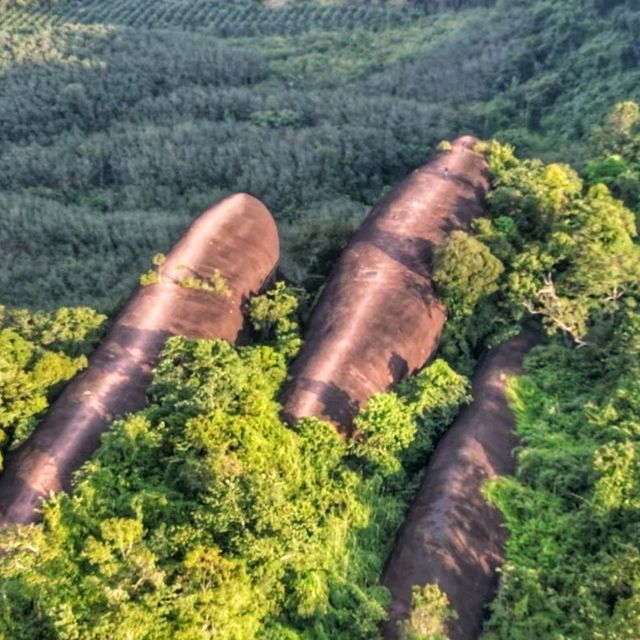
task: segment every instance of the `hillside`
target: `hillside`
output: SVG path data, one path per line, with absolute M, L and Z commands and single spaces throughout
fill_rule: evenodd
M 638 98 L 640 24 L 632 1 L 501 2 L 485 7 L 448 11 L 446 1 L 418 6 L 348 3 L 331 7 L 295 3 L 278 9 L 249 2 L 142 2 L 65 0 L 51 3 L 10 3 L 0 8 L 0 71 L 3 87 L 0 103 L 0 205 L 5 212 L 0 221 L 0 243 L 9 249 L 0 256 L 0 299 L 14 305 L 90 304 L 106 311 L 122 300 L 155 251 L 167 249 L 196 214 L 219 196 L 246 190 L 263 200 L 278 220 L 284 240 L 283 266 L 289 275 L 312 289 L 319 287 L 338 248 L 380 194 L 426 160 L 438 141 L 466 131 L 516 142 L 521 152 L 582 164 L 589 131 L 619 99 Z
M 634 0 L 459 0 L 365 1 L 0 0 L 0 607 L 0 640 L 635 640 L 640 622 L 640 98 L 640 13 Z
M 169 339 L 148 391 L 149 407 L 113 424 L 93 459 L 76 475 L 72 495 L 60 494 L 44 503 L 44 524 L 1 530 L 0 628 L 7 637 L 66 639 L 77 638 L 315 638 L 340 637 L 367 640 L 378 637 L 390 598 L 377 581 L 435 444 L 468 399 L 468 381 L 451 367 L 473 368 L 474 354 L 514 333 L 523 322 L 548 335 L 524 364 L 528 376 L 513 383 L 517 428 L 522 440 L 515 477 L 496 479 L 483 489 L 503 513 L 510 532 L 500 588 L 484 630 L 490 640 L 566 637 L 574 640 L 633 639 L 637 615 L 638 441 L 637 307 L 640 258 L 633 215 L 600 184 L 588 188 L 568 166 L 516 159 L 510 149 L 494 143 L 485 146 L 493 184 L 487 216 L 475 221 L 472 235 L 456 230 L 435 253 L 433 274 L 449 315 L 439 359 L 387 392 L 374 395 L 354 419 L 355 436 L 345 442 L 330 424 L 308 417 L 291 429 L 280 419 L 278 397 L 299 344 L 295 297 L 283 285 L 251 302 L 248 312 L 258 333 L 253 346 L 234 348 L 224 341 Z M 25 432 L 46 405 L 47 392 L 57 383 L 40 363 L 69 362 L 67 354 L 82 353 L 101 319 L 68 311 L 54 315 L 9 311 L 1 326 L 3 426 Z M 456 611 L 436 584 L 418 585 L 402 638 L 441 639 Z
M 92 638 L 347 638 L 366 640 L 379 637 L 390 596 L 378 583 L 387 556 L 434 447 L 468 397 L 468 381 L 451 366 L 469 370 L 483 349 L 529 324 L 546 337 L 525 364 L 528 377 L 515 382 L 517 429 L 522 438 L 515 478 L 496 479 L 483 489 L 504 515 L 510 532 L 502 581 L 484 630 L 491 640 L 563 635 L 571 639 L 633 638 L 637 604 L 637 460 L 638 379 L 637 312 L 640 259 L 633 214 L 601 184 L 588 188 L 569 166 L 516 159 L 510 147 L 484 144 L 493 184 L 487 215 L 474 221 L 474 235 L 455 230 L 435 252 L 433 270 L 438 293 L 450 313 L 439 358 L 392 389 L 372 396 L 354 419 L 354 437 L 345 441 L 330 424 L 308 417 L 291 429 L 280 418 L 277 399 L 299 345 L 295 296 L 282 285 L 251 302 L 248 311 L 257 333 L 254 345 L 235 349 L 224 341 L 169 339 L 148 391 L 150 406 L 113 424 L 93 459 L 76 475 L 72 495 L 58 494 L 44 503 L 44 524 L 0 530 L 2 613 L 0 627 L 8 637 L 70 639 L 79 635 Z M 2 326 L 4 422 L 10 429 L 18 415 L 22 434 L 37 419 L 39 405 L 21 414 L 26 402 L 45 397 L 53 382 L 38 365 L 46 355 L 86 349 L 82 315 L 36 316 L 10 310 Z M 415 585 L 413 608 L 401 632 L 404 638 L 441 639 L 455 615 L 445 591 L 430 583 Z M 617 117 L 634 111 L 628 104 L 616 110 L 608 125 L 624 139 L 637 134 L 639 122 Z M 460 504 L 464 524 L 473 527 L 473 511 Z M 65 322 L 76 338 L 63 341 Z M 392 334 L 395 328 L 386 321 L 378 329 Z M 30 385 L 6 384 L 19 376 Z M 428 474 L 422 492 L 431 492 Z

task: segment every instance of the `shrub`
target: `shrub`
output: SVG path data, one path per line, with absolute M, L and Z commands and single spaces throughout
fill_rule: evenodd
M 427 584 L 422 587 L 414 586 L 412 590 L 412 607 L 410 617 L 401 625 L 401 640 L 447 640 L 446 627 L 446 622 L 457 618 L 457 614 L 450 606 L 448 598 L 440 589 L 437 584 Z

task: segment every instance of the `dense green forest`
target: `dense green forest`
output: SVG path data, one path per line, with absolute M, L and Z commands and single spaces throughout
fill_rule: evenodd
M 640 19 L 631 2 L 587 0 L 483 3 L 466 2 L 291 4 L 279 8 L 252 2 L 142 2 L 66 0 L 54 3 L 6 3 L 0 10 L 0 207 L 0 244 L 0 297 L 6 304 L 36 306 L 89 305 L 109 312 L 128 292 L 156 250 L 166 250 L 197 212 L 222 194 L 245 190 L 263 199 L 279 221 L 285 249 L 283 265 L 287 274 L 311 288 L 319 286 L 335 250 L 382 192 L 425 161 L 439 140 L 467 131 L 516 143 L 521 153 L 583 164 L 590 155 L 585 140 L 616 101 L 640 97 Z
M 516 158 L 511 147 L 494 142 L 481 145 L 489 161 L 493 182 L 487 216 L 476 220 L 472 233 L 454 232 L 435 255 L 434 274 L 450 313 L 441 358 L 390 391 L 373 397 L 356 418 L 357 438 L 344 442 L 329 424 L 306 419 L 293 430 L 280 421 L 277 394 L 300 344 L 296 294 L 283 283 L 251 302 L 248 312 L 262 338 L 250 347 L 234 348 L 221 341 L 169 340 L 153 380 L 149 408 L 115 423 L 96 455 L 79 473 L 73 496 L 59 495 L 46 502 L 43 525 L 0 531 L 0 629 L 6 638 L 333 638 L 374 639 L 385 614 L 386 594 L 376 581 L 434 444 L 468 397 L 468 382 L 455 369 L 470 370 L 482 349 L 517 331 L 523 322 L 539 324 L 548 337 L 527 360 L 527 376 L 512 384 L 521 440 L 517 476 L 488 484 L 487 495 L 503 512 L 511 534 L 499 592 L 486 625 L 486 638 L 552 638 L 629 640 L 635 636 L 640 609 L 638 420 L 640 416 L 638 356 L 640 257 L 634 214 L 601 183 L 589 185 L 568 165 Z M 82 354 L 102 319 L 85 311 L 59 315 L 9 312 L 2 333 L 12 338 Z M 636 105 L 626 102 L 615 108 L 604 128 L 608 140 L 619 134 L 620 147 L 608 149 L 617 157 L 640 135 Z M 443 595 L 431 587 L 416 592 L 416 611 L 406 629 L 405 638 L 434 640 L 442 635 L 415 632 L 414 621 L 449 614 Z
M 486 639 L 555 638 L 630 640 L 637 637 L 640 621 L 640 316 L 640 253 L 633 213 L 611 198 L 606 183 L 638 211 L 640 112 L 636 103 L 625 102 L 615 108 L 597 137 L 603 155 L 588 163 L 587 175 L 594 186 L 585 186 L 565 167 L 547 168 L 502 157 L 491 160 L 496 187 L 491 196 L 490 211 L 494 215 L 510 211 L 518 229 L 531 229 L 536 211 L 545 223 L 536 234 L 536 240 L 513 260 L 511 252 L 521 241 L 489 240 L 508 253 L 507 298 L 518 290 L 525 292 L 524 311 L 539 314 L 550 331 L 559 329 L 564 337 L 537 348 L 527 361 L 527 376 L 512 384 L 513 404 L 518 416 L 517 432 L 522 440 L 516 477 L 491 483 L 486 494 L 503 511 L 511 535 L 500 586 L 487 627 Z M 530 284 L 528 270 L 532 268 L 536 276 Z
M 92 460 L 78 474 L 73 495 L 58 495 L 45 503 L 43 524 L 0 530 L 0 638 L 9 640 L 150 639 L 376 640 L 389 596 L 378 584 L 379 573 L 436 442 L 469 398 L 469 378 L 481 353 L 529 323 L 545 336 L 526 361 L 526 376 L 510 384 L 520 443 L 516 476 L 487 484 L 486 495 L 503 513 L 510 535 L 499 591 L 485 623 L 485 640 L 635 640 L 640 622 L 640 246 L 635 232 L 640 213 L 640 14 L 633 0 L 336 2 L 58 0 L 49 2 L 0 1 L 0 245 L 0 436 L 1 457 L 24 438 L 70 378 L 82 369 L 115 310 L 156 253 L 167 249 L 197 212 L 222 195 L 244 189 L 265 200 L 279 222 L 285 272 L 300 288 L 280 283 L 247 306 L 257 340 L 239 349 L 221 341 L 170 339 L 154 375 L 148 408 L 115 423 Z M 486 216 L 475 221 L 471 233 L 454 232 L 434 256 L 434 278 L 449 315 L 439 355 L 423 371 L 370 401 L 356 419 L 357 438 L 344 442 L 329 424 L 307 419 L 292 430 L 279 417 L 278 393 L 301 343 L 301 300 L 312 299 L 352 230 L 384 191 L 429 158 L 439 141 L 464 132 L 480 135 L 493 180 Z M 431 585 L 418 590 L 403 640 L 442 640 L 439 621 L 449 615 L 445 596 Z
M 294 431 L 281 422 L 275 396 L 286 374 L 286 362 L 299 348 L 294 296 L 281 283 L 271 292 L 252 301 L 251 316 L 268 340 L 239 350 L 222 341 L 189 341 L 173 337 L 168 343 L 150 389 L 152 403 L 148 409 L 115 423 L 94 459 L 81 470 L 72 498 L 63 494 L 49 501 L 44 510 L 45 524 L 0 531 L 0 635 L 7 638 L 102 638 L 106 639 L 161 638 L 374 638 L 385 615 L 386 593 L 375 583 L 419 478 L 424 458 L 467 397 L 467 381 L 440 359 L 395 390 L 374 397 L 355 422 L 361 437 L 346 444 L 331 425 L 306 419 Z
M 589 182 L 585 184 L 568 165 L 516 160 L 509 146 L 486 145 L 493 181 L 487 217 L 474 222 L 474 234 L 453 233 L 436 257 L 436 276 L 452 317 L 447 326 L 443 352 L 462 368 L 470 368 L 479 346 L 496 341 L 523 321 L 540 320 L 550 339 L 532 352 L 526 363 L 527 376 L 513 382 L 511 392 L 521 440 L 516 477 L 497 480 L 487 486 L 487 497 L 503 511 L 510 534 L 500 588 L 486 625 L 485 640 L 543 638 L 629 640 L 636 638 L 640 619 L 640 443 L 640 352 L 640 254 L 634 212 L 615 199 L 603 182 L 591 183 L 596 167 L 617 190 L 637 180 L 638 144 L 640 140 L 640 115 L 636 103 L 625 102 L 615 108 L 597 137 L 606 141 L 606 154 L 588 163 Z M 638 207 L 637 191 L 629 190 L 627 204 Z M 627 163 L 625 171 L 605 172 L 613 164 Z

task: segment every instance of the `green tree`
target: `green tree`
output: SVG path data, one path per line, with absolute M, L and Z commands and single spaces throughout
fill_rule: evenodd
M 640 215 L 640 107 L 634 102 L 626 101 L 616 105 L 609 116 L 604 127 L 595 130 L 591 138 L 591 145 L 599 155 L 585 165 L 586 180 L 593 185 L 601 183 L 607 185 L 614 195 L 623 199 L 625 203 Z
M 493 255 L 489 247 L 464 231 L 453 231 L 442 246 L 436 249 L 433 267 L 433 278 L 436 285 L 436 291 L 447 308 L 448 320 L 445 330 L 443 352 L 459 368 L 467 374 L 472 370 L 476 349 L 485 337 L 487 326 L 477 320 L 479 315 L 488 315 L 492 313 L 492 297 L 499 289 L 499 282 L 504 269 L 503 265 L 497 257 Z M 474 334 L 472 327 L 477 329 Z
M 259 332 L 262 340 L 271 340 L 278 350 L 288 358 L 294 357 L 298 352 L 302 344 L 299 334 L 299 326 L 296 315 L 299 304 L 298 294 L 302 293 L 286 285 L 283 281 L 279 281 L 269 290 L 264 294 L 252 297 L 248 304 L 248 313 L 254 329 Z
M 30 312 L 24 309 L 7 309 L 0 306 L 0 455 L 21 442 L 32 431 L 38 419 L 49 405 L 49 401 L 60 391 L 62 386 L 87 365 L 87 355 L 91 352 L 102 332 L 105 317 L 88 308 L 61 308 L 54 312 Z
M 463 231 L 453 231 L 444 244 L 435 251 L 433 276 L 439 292 L 452 316 L 462 318 L 471 316 L 480 300 L 493 294 L 498 290 L 498 281 L 504 269 L 502 263 L 493 255 L 488 247 Z

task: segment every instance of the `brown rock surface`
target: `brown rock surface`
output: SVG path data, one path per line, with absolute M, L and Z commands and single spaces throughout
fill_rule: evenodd
M 191 338 L 220 338 L 235 342 L 242 336 L 244 321 L 241 306 L 251 294 L 258 291 L 275 270 L 279 256 L 279 244 L 276 226 L 269 212 L 261 202 L 247 194 L 236 194 L 221 201 L 200 215 L 170 252 L 162 269 L 162 282 L 138 288 L 91 359 L 88 368 L 70 383 L 29 438 L 8 456 L 6 468 L 0 477 L 0 524 L 28 523 L 36 519 L 41 498 L 52 491 L 69 490 L 73 472 L 90 457 L 113 419 L 143 408 L 146 403 L 146 389 L 151 379 L 151 371 L 167 338 L 176 334 Z M 177 282 L 186 276 L 210 278 L 217 268 L 227 282 L 231 293 L 225 296 L 181 286 Z
M 471 150 L 476 141 L 469 136 L 456 140 L 451 151 L 441 153 L 427 165 L 415 171 L 376 205 L 350 242 L 331 274 L 311 319 L 303 349 L 291 368 L 291 378 L 282 395 L 285 418 L 291 422 L 311 416 L 329 420 L 347 434 L 356 411 L 373 394 L 383 390 L 423 366 L 436 349 L 445 317 L 445 308 L 434 298 L 430 272 L 430 262 L 433 250 L 453 230 L 467 228 L 471 220 L 482 212 L 484 197 L 488 189 L 487 167 L 483 156 Z
M 506 535 L 499 512 L 485 501 L 480 490 L 485 480 L 514 472 L 513 448 L 518 444 L 514 434 L 515 419 L 508 406 L 505 390 L 506 377 L 521 373 L 524 356 L 536 341 L 535 334 L 526 331 L 490 351 L 478 368 L 473 384 L 473 403 L 465 408 L 438 445 L 427 469 L 425 478 L 399 535 L 382 577 L 382 584 L 391 591 L 392 599 L 384 634 L 387 639 L 398 639 L 398 622 L 409 616 L 412 586 L 436 582 L 447 595 L 459 618 L 449 624 L 448 633 L 449 640 L 475 640 L 479 636 L 486 606 L 493 596 L 497 582 L 496 569 L 502 562 Z

